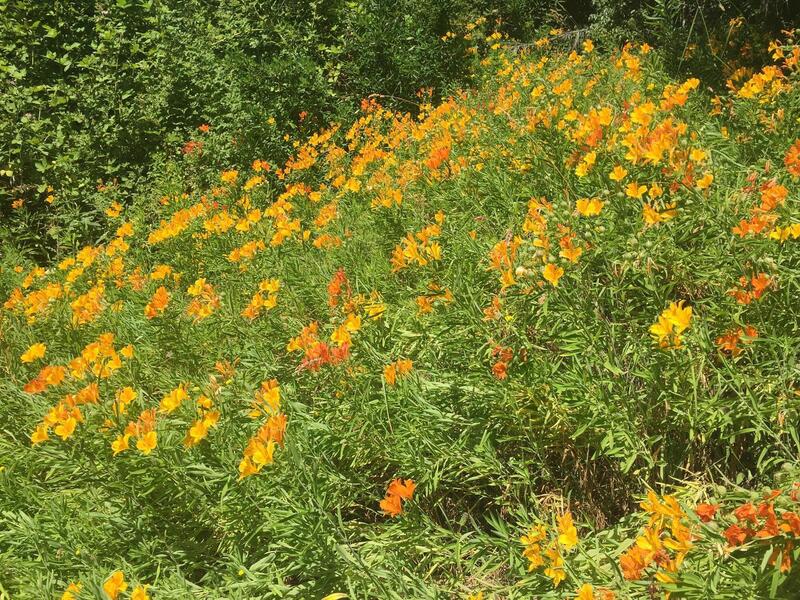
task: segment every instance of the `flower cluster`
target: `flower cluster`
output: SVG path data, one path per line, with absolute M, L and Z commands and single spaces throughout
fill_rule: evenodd
M 276 445 L 283 447 L 284 441 L 284 435 L 287 423 L 287 417 L 280 409 L 280 390 L 277 380 L 273 379 L 268 381 L 264 381 L 254 395 L 250 417 L 257 419 L 266 419 L 260 427 L 255 435 L 250 438 L 239 466 L 239 480 L 259 473 L 263 467 L 273 463 L 273 456 Z
M 525 547 L 522 555 L 529 560 L 528 571 L 533 571 L 545 565 L 544 575 L 550 579 L 554 587 L 558 587 L 560 583 L 566 579 L 564 556 L 576 547 L 579 541 L 576 528 L 574 524 L 571 512 L 567 511 L 562 515 L 558 516 L 556 530 L 549 543 L 545 543 L 548 539 L 548 529 L 546 525 L 540 524 L 532 526 L 527 534 L 521 537 L 520 541 Z
M 649 516 L 649 521 L 643 532 L 634 543 L 620 558 L 620 566 L 625 578 L 631 580 L 642 579 L 644 571 L 655 564 L 655 578 L 662 583 L 672 583 L 676 581 L 676 575 L 686 556 L 693 547 L 694 536 L 689 528 L 684 522 L 687 516 L 674 497 L 666 495 L 660 498 L 651 490 L 640 506 Z

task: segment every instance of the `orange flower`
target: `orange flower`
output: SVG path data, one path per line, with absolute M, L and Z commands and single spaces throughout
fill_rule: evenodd
M 503 380 L 507 378 L 508 363 L 502 361 L 498 361 L 493 365 L 492 370 L 493 375 L 499 380 Z
M 711 504 L 701 503 L 696 506 L 695 511 L 699 518 L 704 522 L 710 522 L 714 517 L 719 507 L 719 504 Z
M 390 484 L 387 491 L 387 494 L 392 495 L 396 495 L 405 500 L 409 500 L 411 499 L 416 488 L 416 485 L 414 481 L 410 479 L 403 480 L 399 479 L 394 479 Z
M 749 521 L 753 523 L 757 523 L 757 512 L 755 506 L 749 502 L 742 505 L 735 510 L 733 514 L 739 522 L 745 521 Z
M 620 566 L 623 572 L 624 578 L 628 580 L 638 580 L 642 578 L 642 573 L 652 561 L 652 557 L 651 553 L 637 545 L 633 545 L 630 549 L 620 556 Z
M 388 486 L 385 498 L 380 503 L 380 507 L 384 513 L 393 517 L 398 516 L 402 513 L 403 509 L 401 500 L 406 501 L 411 499 L 416 488 L 415 482 L 410 479 L 403 480 L 399 479 L 394 479 Z
M 400 359 L 385 366 L 383 372 L 387 385 L 394 386 L 399 378 L 402 378 L 412 370 L 413 366 L 413 362 L 409 359 Z
M 399 516 L 402 512 L 401 500 L 399 496 L 393 495 L 388 495 L 380 501 L 380 507 L 383 511 L 383 512 L 392 517 Z
M 791 532 L 795 537 L 800 537 L 800 516 L 793 512 L 789 511 L 784 511 L 781 517 L 784 522 L 781 526 L 781 529 L 785 532 Z
M 144 313 L 147 319 L 151 319 L 158 315 L 162 314 L 165 310 L 170 300 L 170 294 L 164 286 L 160 286 L 153 295 L 149 303 L 145 306 Z
M 787 152 L 784 159 L 784 163 L 789 173 L 795 177 L 800 177 L 800 139 L 797 139 Z
M 63 593 L 60 600 L 76 600 L 82 589 L 82 584 L 78 582 L 70 582 L 67 587 Z

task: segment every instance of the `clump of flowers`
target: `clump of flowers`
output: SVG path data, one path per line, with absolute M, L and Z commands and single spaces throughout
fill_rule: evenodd
M 666 495 L 660 498 L 651 490 L 640 506 L 649 516 L 649 521 L 643 532 L 634 543 L 620 558 L 620 564 L 624 577 L 629 580 L 638 580 L 642 578 L 644 570 L 655 564 L 655 578 L 662 583 L 674 583 L 679 569 L 689 551 L 693 548 L 694 537 L 688 527 L 683 521 L 687 516 L 674 497 Z
M 497 345 L 492 350 L 492 357 L 495 361 L 492 367 L 492 374 L 499 380 L 503 380 L 507 378 L 508 367 L 513 357 L 514 353 L 512 348 Z
M 74 300 L 71 304 L 73 323 L 79 325 L 90 323 L 100 314 L 106 306 L 105 297 L 105 287 L 102 283 L 98 283 L 85 293 Z
M 287 345 L 287 352 L 303 352 L 304 356 L 298 369 L 303 370 L 317 371 L 323 366 L 328 364 L 335 365 L 341 363 L 349 357 L 349 343 L 333 348 L 319 339 L 319 323 L 315 321 L 303 328 L 299 335 L 291 339 Z
M 792 567 L 792 552 L 800 537 L 800 517 L 796 512 L 785 507 L 776 510 L 776 501 L 785 499 L 781 490 L 774 490 L 764 495 L 760 503 L 745 502 L 731 512 L 735 522 L 726 528 L 723 534 L 730 547 L 737 548 L 752 544 L 762 547 L 766 546 L 772 549 L 768 564 L 775 565 L 780 558 L 780 571 L 786 574 Z M 796 495 L 792 502 L 797 502 Z
M 113 333 L 108 332 L 100 335 L 96 341 L 87 344 L 80 355 L 69 362 L 70 373 L 73 378 L 81 380 L 85 378 L 87 371 L 96 377 L 102 379 L 109 378 L 114 372 L 122 367 L 122 358 L 131 359 L 134 353 L 133 345 L 126 345 L 117 352 L 114 346 L 115 337 Z
M 579 540 L 571 512 L 567 511 L 562 515 L 558 516 L 556 530 L 549 543 L 545 544 L 548 538 L 547 527 L 543 524 L 538 524 L 531 527 L 528 533 L 520 538 L 520 542 L 524 545 L 523 556 L 529 560 L 528 569 L 529 573 L 541 567 L 546 566 L 543 572 L 545 576 L 551 579 L 554 587 L 558 587 L 566 578 L 566 573 L 564 567 L 564 553 L 569 552 L 578 545 Z
M 748 324 L 744 329 L 738 328 L 730 330 L 716 339 L 716 343 L 720 350 L 729 354 L 734 358 L 738 357 L 743 351 L 739 344 L 741 343 L 748 345 L 758 338 L 758 330 L 754 327 Z
M 261 426 L 255 435 L 251 437 L 244 451 L 244 455 L 239 465 L 239 480 L 257 474 L 266 466 L 273 463 L 273 457 L 276 445 L 283 447 L 287 418 L 280 410 L 280 388 L 276 379 L 262 382 L 260 388 L 256 391 L 249 416 L 253 418 L 265 418 L 266 420 Z
M 432 224 L 413 234 L 409 233 L 395 248 L 391 259 L 392 271 L 396 272 L 414 264 L 425 267 L 429 262 L 441 260 L 442 246 L 434 240 L 441 234 L 441 225 L 444 221 L 444 214 L 440 212 L 435 217 L 436 223 Z
M 215 291 L 213 286 L 205 280 L 205 278 L 198 279 L 188 288 L 187 293 L 193 298 L 186 310 L 187 314 L 193 317 L 196 322 L 205 319 L 219 309 L 220 305 L 220 298 Z
M 510 240 L 504 239 L 495 244 L 489 254 L 489 269 L 497 271 L 500 275 L 499 279 L 501 284 L 501 292 L 516 283 L 514 276 L 514 264 L 516 260 L 518 250 L 522 242 L 522 238 L 516 236 Z
M 102 587 L 103 591 L 110 600 L 118 600 L 121 596 L 129 587 L 122 570 L 115 571 L 107 578 Z M 131 592 L 130 600 L 150 600 L 150 596 L 147 592 L 148 585 L 140 585 L 135 585 Z M 70 584 L 61 600 L 71 600 L 77 596 L 70 595 L 65 598 L 67 593 L 80 593 L 82 585 Z
M 734 298 L 740 304 L 749 304 L 755 300 L 760 300 L 763 295 L 773 284 L 773 280 L 766 273 L 762 272 L 748 278 L 745 276 L 740 277 L 739 286 L 730 290 L 728 294 Z
M 279 280 L 275 279 L 271 279 L 260 282 L 258 291 L 254 294 L 246 308 L 242 310 L 241 315 L 251 320 L 255 319 L 260 315 L 263 310 L 271 310 L 277 306 L 277 294 L 281 285 Z
M 184 446 L 188 448 L 197 445 L 206 438 L 211 428 L 217 426 L 220 416 L 220 411 L 214 410 L 212 400 L 202 394 L 196 401 L 198 417 L 188 429 L 184 442 Z
M 417 296 L 416 301 L 418 312 L 421 315 L 432 313 L 437 304 L 450 304 L 454 298 L 450 289 L 444 288 L 440 285 L 434 282 L 430 282 L 427 287 L 430 292 Z
M 136 447 L 143 455 L 148 455 L 156 448 L 158 443 L 157 432 L 155 431 L 156 417 L 156 409 L 152 408 L 141 412 L 137 420 L 129 422 L 126 427 L 124 433 L 120 435 L 112 442 L 111 446 L 114 456 L 128 449 L 131 437 L 136 438 Z

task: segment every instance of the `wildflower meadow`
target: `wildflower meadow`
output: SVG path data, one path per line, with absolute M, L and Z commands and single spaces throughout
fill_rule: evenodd
M 231 139 L 201 122 L 176 158 L 157 166 L 154 187 L 123 203 L 110 186 L 102 196 L 102 228 L 98 238 L 43 265 L 10 250 L 2 258 L 0 294 L 0 598 L 148 600 L 191 598 L 404 599 L 800 599 L 800 39 L 790 30 L 767 44 L 768 65 L 726 73 L 727 85 L 713 89 L 695 77 L 676 77 L 646 42 L 603 48 L 588 37 L 570 46 L 556 30 L 520 46 L 479 19 L 439 40 L 469 47 L 471 82 L 439 100 L 422 90 L 411 113 L 366 96 L 352 121 L 326 124 L 308 135 L 286 135 L 289 159 L 260 156 L 221 165 Z

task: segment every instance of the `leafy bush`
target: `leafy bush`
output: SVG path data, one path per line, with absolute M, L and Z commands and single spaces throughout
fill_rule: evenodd
M 276 2 L 264 0 L 184 1 L 120 0 L 116 2 L 51 3 L 9 0 L 0 6 L 0 28 L 4 33 L 0 57 L 0 72 L 6 84 L 0 107 L 0 172 L 5 190 L 0 207 L 4 223 L 0 231 L 6 245 L 16 244 L 44 263 L 59 253 L 61 247 L 73 248 L 97 238 L 103 207 L 113 200 L 127 200 L 147 182 L 157 155 L 174 155 L 189 132 L 208 122 L 217 134 L 227 138 L 228 148 L 214 157 L 221 165 L 238 163 L 246 156 L 266 154 L 285 159 L 291 149 L 281 140 L 285 132 L 308 132 L 330 118 L 352 115 L 357 102 L 373 92 L 397 98 L 406 110 L 420 88 L 435 88 L 440 95 L 453 83 L 462 82 L 469 62 L 462 39 L 446 43 L 440 38 L 465 20 L 478 5 L 467 0 L 415 2 Z M 537 6 L 536 2 L 518 2 L 511 7 Z M 22 211 L 11 207 L 20 200 L 24 203 Z

